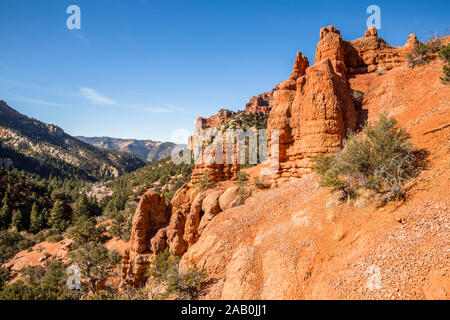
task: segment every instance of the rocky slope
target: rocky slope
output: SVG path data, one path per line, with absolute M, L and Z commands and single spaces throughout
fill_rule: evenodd
M 114 178 L 124 173 L 133 171 L 145 165 L 146 162 L 129 153 L 104 150 L 85 143 L 67 134 L 60 128 L 54 125 L 44 123 L 21 114 L 7 105 L 4 101 L 0 101 L 0 157 L 6 169 L 16 168 L 46 176 L 51 174 L 55 176 L 71 176 L 89 180 L 95 180 L 105 178 Z
M 245 202 L 237 196 L 229 173 L 238 171 L 239 167 L 202 164 L 196 166 L 192 181 L 179 190 L 168 207 L 159 196 L 150 192 L 143 198 L 134 218 L 130 248 L 124 255 L 123 282 L 138 285 L 144 282 L 143 271 L 155 254 L 166 248 L 182 257 L 181 270 L 193 266 L 206 269 L 211 281 L 204 294 L 205 299 L 446 299 L 450 296 L 449 260 L 448 253 L 449 237 L 449 150 L 450 88 L 439 81 L 443 63 L 436 59 L 427 65 L 411 69 L 407 68 L 404 56 L 418 42 L 412 34 L 403 48 L 392 47 L 379 38 L 373 28 L 366 31 L 365 38 L 345 42 L 336 28 L 331 26 L 321 29 L 315 64 L 310 67 L 307 59 L 298 53 L 293 72 L 289 79 L 279 85 L 272 95 L 269 128 L 280 129 L 280 167 L 273 179 L 272 190 L 264 191 L 251 187 L 253 195 Z M 343 204 L 327 190 L 319 187 L 317 177 L 311 173 L 311 158 L 317 155 L 328 154 L 340 149 L 347 131 L 356 129 L 358 119 L 375 120 L 379 113 L 386 110 L 396 117 L 400 125 L 408 130 L 415 145 L 430 152 L 430 169 L 422 173 L 406 203 L 394 203 L 380 209 L 368 201 Z M 214 188 L 201 192 L 193 182 L 207 171 L 216 183 Z M 361 91 L 364 97 L 356 103 L 351 90 Z M 254 176 L 260 175 L 261 165 L 248 171 Z
M 170 142 L 160 142 L 148 140 L 125 139 L 106 137 L 89 137 L 77 136 L 76 138 L 84 142 L 100 148 L 123 152 L 127 152 L 135 155 L 144 160 L 152 162 L 169 157 L 173 149 L 176 145 Z
M 380 112 L 388 111 L 398 119 L 401 126 L 408 130 L 416 147 L 430 151 L 431 168 L 422 174 L 407 202 L 392 204 L 384 208 L 378 208 L 370 202 L 343 204 L 318 185 L 318 176 L 305 174 L 299 179 L 292 179 L 281 187 L 254 195 L 242 206 L 224 211 L 210 222 L 197 242 L 183 255 L 182 266 L 195 266 L 206 269 L 215 283 L 209 288 L 205 298 L 240 299 L 450 299 L 449 258 L 448 254 L 450 217 L 448 196 L 449 182 L 449 150 L 450 88 L 439 81 L 443 63 L 436 60 L 426 66 L 410 69 L 400 62 L 379 77 L 376 73 L 364 73 L 350 78 L 350 88 L 364 92 L 362 110 L 370 120 L 375 120 Z M 332 65 L 339 65 L 338 60 Z

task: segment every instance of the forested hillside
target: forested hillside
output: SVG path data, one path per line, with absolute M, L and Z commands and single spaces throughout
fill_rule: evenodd
M 21 170 L 26 170 L 47 177 L 51 175 L 65 177 L 75 177 L 86 180 L 97 180 L 117 177 L 125 173 L 133 171 L 145 165 L 145 161 L 129 153 L 112 151 L 98 148 L 83 142 L 67 134 L 59 127 L 41 122 L 21 114 L 11 108 L 4 102 L 0 100 L 0 156 L 2 162 Z

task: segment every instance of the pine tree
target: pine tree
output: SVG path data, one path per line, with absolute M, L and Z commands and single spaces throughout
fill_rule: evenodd
M 7 228 L 9 224 L 9 221 L 11 213 L 10 212 L 9 199 L 6 193 L 5 196 L 2 201 L 2 206 L 0 210 L 0 230 L 4 229 L 8 229 Z
M 50 217 L 48 221 L 48 225 L 53 228 L 57 229 L 62 232 L 65 228 L 64 213 L 63 207 L 61 202 L 57 201 L 56 201 L 50 213 Z
M 22 230 L 23 227 L 22 222 L 22 215 L 20 210 L 14 210 L 12 215 L 12 219 L 11 226 L 15 228 L 16 228 L 17 232 L 18 231 Z
M 50 214 L 48 210 L 46 209 L 48 208 L 44 208 L 41 213 L 41 215 L 43 223 L 43 228 L 46 228 L 44 227 L 49 226 L 48 222 L 50 218 Z
M 30 232 L 35 233 L 36 233 L 43 229 L 44 225 L 44 220 L 42 215 L 39 211 L 36 203 L 34 203 L 32 207 L 31 213 L 30 216 Z
M 68 232 L 71 237 L 75 240 L 75 247 L 78 247 L 87 243 L 91 241 L 97 242 L 101 240 L 102 232 L 106 231 L 104 226 L 96 227 L 96 222 L 94 218 L 90 218 L 85 215 L 83 215 L 75 219 L 73 226 L 69 228 Z
M 77 200 L 74 206 L 73 215 L 75 220 L 83 216 L 89 217 L 90 216 L 89 203 L 86 194 L 82 194 Z

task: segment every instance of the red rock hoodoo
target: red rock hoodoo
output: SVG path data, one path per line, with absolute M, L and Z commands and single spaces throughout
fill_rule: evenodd
M 309 67 L 308 59 L 298 52 L 291 76 L 288 80 L 280 83 L 278 91 L 274 93 L 272 109 L 268 122 L 268 133 L 270 138 L 271 130 L 278 129 L 279 137 L 279 171 L 273 178 L 297 178 L 311 171 L 312 166 L 311 159 L 316 156 L 333 153 L 340 149 L 347 133 L 356 129 L 358 116 L 354 103 L 348 79 L 355 75 L 375 71 L 381 68 L 388 70 L 405 62 L 404 54 L 418 43 L 414 34 L 410 36 L 405 47 L 399 48 L 391 47 L 383 40 L 378 37 L 376 28 L 372 27 L 367 30 L 364 38 L 351 41 L 344 41 L 341 36 L 340 31 L 331 26 L 320 30 L 320 39 L 316 52 L 315 65 Z

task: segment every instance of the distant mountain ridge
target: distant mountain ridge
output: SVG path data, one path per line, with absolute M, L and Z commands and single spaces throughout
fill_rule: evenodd
M 107 150 L 95 147 L 71 136 L 55 125 L 42 122 L 22 114 L 8 106 L 6 102 L 0 100 L 0 158 L 2 167 L 15 168 L 39 174 L 44 177 L 51 175 L 65 177 L 75 177 L 87 180 L 95 180 L 115 178 L 121 175 L 135 170 L 146 165 L 145 161 L 130 153 Z
M 161 142 L 149 140 L 126 139 L 107 137 L 91 137 L 77 136 L 76 138 L 84 142 L 97 147 L 117 151 L 128 152 L 133 154 L 144 160 L 152 162 L 157 161 L 164 158 L 169 157 L 176 144 L 169 142 Z

